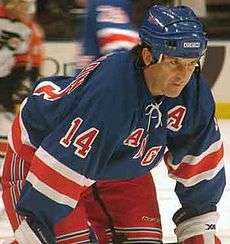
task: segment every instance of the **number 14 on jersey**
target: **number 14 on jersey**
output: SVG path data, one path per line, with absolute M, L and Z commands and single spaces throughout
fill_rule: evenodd
M 94 127 L 91 128 L 81 133 L 74 139 L 74 138 L 77 133 L 83 122 L 83 120 L 79 117 L 72 121 L 70 128 L 69 128 L 64 137 L 61 138 L 60 143 L 63 146 L 67 148 L 67 146 L 68 148 L 71 144 L 76 147 L 76 149 L 74 153 L 78 156 L 82 158 L 86 158 L 92 147 L 92 145 L 97 136 L 99 132 L 99 130 Z

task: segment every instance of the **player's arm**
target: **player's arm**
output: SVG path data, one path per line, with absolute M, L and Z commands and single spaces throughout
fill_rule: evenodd
M 217 205 L 222 195 L 225 185 L 225 174 L 223 160 L 223 145 L 218 126 L 214 117 L 214 102 L 211 93 L 202 81 L 201 83 L 199 97 L 194 96 L 192 97 L 199 100 L 199 106 L 193 108 L 195 112 L 194 120 L 186 114 L 181 125 L 181 129 L 173 128 L 173 120 L 169 120 L 168 147 L 169 151 L 165 155 L 165 160 L 168 170 L 169 176 L 177 181 L 175 191 L 179 199 L 182 206 L 175 214 L 173 219 L 177 227 L 175 231 L 180 242 L 196 244 L 220 243 L 219 239 L 216 236 L 216 226 L 218 218 Z M 183 118 L 179 116 L 177 118 Z M 178 112 L 183 111 L 182 109 Z
M 122 1 L 117 1 L 113 3 L 104 4 L 90 1 L 88 5 L 88 12 L 85 20 L 84 27 L 82 48 L 83 52 L 79 59 L 80 63 L 83 66 L 91 61 L 97 57 L 108 54 L 112 52 L 124 50 L 129 50 L 139 42 L 139 38 L 137 32 L 134 30 L 130 21 L 130 3 Z
M 37 96 L 30 96 L 22 104 L 19 112 L 13 122 L 10 133 L 8 137 L 9 145 L 4 162 L 2 183 L 3 187 L 3 198 L 7 213 L 11 223 L 12 227 L 16 234 L 20 233 L 21 227 L 25 228 L 25 223 L 24 216 L 17 213 L 15 208 L 21 194 L 22 189 L 25 183 L 28 172 L 35 153 L 46 134 L 49 134 L 58 119 L 58 103 L 49 104 L 43 100 L 43 101 Z M 33 219 L 31 214 L 29 223 L 33 223 L 32 219 Z M 49 111 L 49 118 L 47 118 L 46 111 Z M 64 112 L 60 110 L 60 114 L 64 115 Z M 37 85 L 43 81 L 41 80 L 37 82 Z M 60 81 L 59 77 L 59 83 L 64 83 L 64 81 Z M 52 126 L 48 126 L 50 122 Z
M 106 93 L 102 92 L 103 88 L 99 87 L 96 81 L 96 87 L 85 96 L 82 99 L 80 96 L 78 102 L 69 107 L 66 116 L 62 112 L 60 120 L 50 115 L 50 119 L 54 119 L 53 124 L 53 130 L 44 137 L 33 157 L 31 164 L 21 196 L 17 206 L 17 210 L 27 221 L 26 226 L 30 226 L 34 233 L 40 232 L 48 239 L 53 238 L 53 226 L 72 211 L 77 205 L 83 191 L 92 185 L 99 176 L 115 147 L 118 128 L 109 129 L 111 123 L 114 119 L 111 113 L 111 101 L 114 101 L 110 93 Z M 47 94 L 47 82 L 44 86 L 40 85 L 38 90 L 35 92 L 38 99 L 47 99 L 49 104 L 53 103 L 51 93 Z M 57 89 L 57 92 L 52 93 L 55 97 L 58 93 L 62 94 L 63 90 Z M 69 96 L 61 98 L 61 100 L 66 98 L 66 104 L 68 108 Z M 21 232 L 24 230 L 22 225 Z M 51 81 L 48 85 L 52 85 Z M 48 109 L 43 106 L 43 109 Z
M 95 6 L 95 2 L 89 0 L 87 8 L 87 12 L 84 18 L 82 25 L 81 41 L 77 47 L 77 56 L 76 69 L 76 73 L 79 73 L 80 70 L 101 55 L 99 55 L 99 50 L 97 38 L 96 33 L 96 25 Z
M 112 52 L 124 50 L 129 50 L 133 48 L 139 42 L 139 38 L 137 33 L 134 29 L 132 25 L 130 17 L 131 7 L 129 1 L 118 1 L 115 3 L 111 3 L 106 5 L 102 4 L 98 5 L 96 9 L 96 17 L 97 27 L 96 31 L 98 46 L 100 53 L 104 55 Z

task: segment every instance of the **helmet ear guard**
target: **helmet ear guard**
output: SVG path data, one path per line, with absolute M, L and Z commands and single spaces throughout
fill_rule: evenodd
M 206 34 L 203 30 L 203 26 L 199 20 L 190 8 L 184 6 L 174 7 L 168 7 L 155 5 L 149 9 L 145 17 L 142 25 L 139 30 L 139 35 L 142 42 L 148 44 L 152 48 L 153 56 L 155 61 L 159 60 L 161 54 L 163 54 L 174 57 L 189 58 L 200 58 L 205 52 L 207 48 L 207 40 Z

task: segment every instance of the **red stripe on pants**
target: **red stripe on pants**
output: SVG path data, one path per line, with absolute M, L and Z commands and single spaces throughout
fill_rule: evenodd
M 25 182 L 25 180 L 29 167 L 29 166 L 25 161 L 18 157 L 18 155 L 14 153 L 12 149 L 8 146 L 4 163 L 3 170 L 2 181 L 3 195 L 2 195 L 5 208 L 13 230 L 16 230 L 21 221 L 21 217 L 16 213 L 15 208 L 17 202 L 19 198 L 21 190 L 22 187 Z

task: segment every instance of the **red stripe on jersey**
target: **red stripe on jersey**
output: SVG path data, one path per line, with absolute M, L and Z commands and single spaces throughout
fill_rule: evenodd
M 21 136 L 22 136 L 22 131 L 20 125 L 20 120 L 19 115 L 17 115 L 13 123 L 12 128 L 12 137 L 14 149 L 15 149 L 17 154 L 25 160 L 29 162 L 32 160 L 35 150 L 35 149 L 27 145 L 23 144 Z
M 185 179 L 188 179 L 199 174 L 213 169 L 216 168 L 220 161 L 223 157 L 224 150 L 223 148 L 223 144 L 222 144 L 220 149 L 214 152 L 209 154 L 200 160 L 201 161 L 194 165 L 192 165 L 190 164 L 182 161 L 182 162 L 177 169 L 174 169 L 167 163 L 168 159 L 167 161 L 168 154 L 165 155 L 166 159 L 165 161 L 168 167 L 169 172 L 177 177 Z
M 135 44 L 137 44 L 139 39 L 136 37 L 129 36 L 122 34 L 113 34 L 109 36 L 101 37 L 99 39 L 99 44 L 100 46 L 104 46 L 113 42 L 120 41 L 124 41 L 129 42 Z
M 70 180 L 65 177 L 58 172 L 48 166 L 41 160 L 38 157 L 34 156 L 32 164 L 30 170 L 32 173 L 44 183 L 61 194 L 69 196 L 69 197 L 78 201 L 80 197 L 81 193 L 85 188 L 86 187 L 81 186 Z

